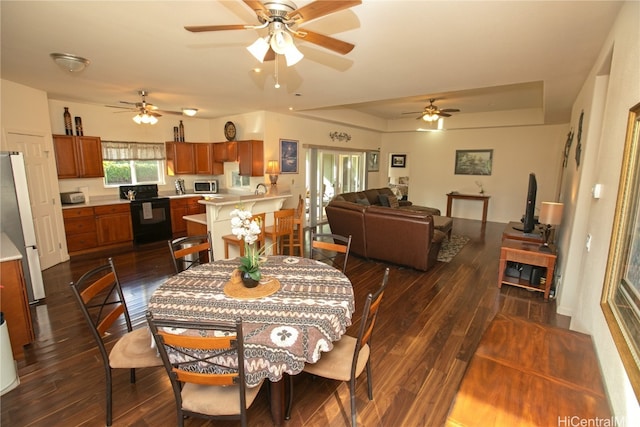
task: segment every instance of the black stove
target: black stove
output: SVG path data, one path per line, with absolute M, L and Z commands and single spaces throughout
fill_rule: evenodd
M 172 235 L 170 209 L 170 201 L 168 197 L 158 197 L 158 188 L 156 184 L 148 184 L 146 185 L 141 185 L 119 186 L 120 198 L 126 200 L 131 200 L 130 208 L 131 212 L 134 243 L 139 244 L 171 239 Z M 133 201 L 129 196 L 130 192 L 133 192 Z

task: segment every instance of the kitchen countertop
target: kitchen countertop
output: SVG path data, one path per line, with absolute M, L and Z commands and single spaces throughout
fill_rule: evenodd
M 22 259 L 22 256 L 15 245 L 3 231 L 0 235 L 0 262 L 4 262 L 9 261 L 18 260 Z
M 207 226 L 206 217 L 206 213 L 202 213 L 200 214 L 187 215 L 182 217 L 184 220 L 193 222 Z

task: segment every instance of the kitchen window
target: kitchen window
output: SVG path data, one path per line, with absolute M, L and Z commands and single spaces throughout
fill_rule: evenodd
M 157 143 L 120 142 L 114 141 L 103 141 L 102 146 L 104 177 L 104 183 L 106 187 L 114 187 L 122 185 L 145 184 L 164 184 L 164 167 L 165 153 L 164 144 Z

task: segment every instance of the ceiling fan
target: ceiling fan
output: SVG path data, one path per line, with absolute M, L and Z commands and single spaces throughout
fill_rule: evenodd
M 284 54 L 288 66 L 293 65 L 301 60 L 304 55 L 298 51 L 293 42 L 293 37 L 310 42 L 343 55 L 349 53 L 355 46 L 349 43 L 313 31 L 297 29 L 299 25 L 335 12 L 361 4 L 362 0 L 317 0 L 299 8 L 290 0 L 244 0 L 242 1 L 256 13 L 260 25 L 221 25 L 185 26 L 184 28 L 191 32 L 200 32 L 234 30 L 241 29 L 260 29 L 267 28 L 269 32 L 267 36 L 258 38 L 252 45 L 247 48 L 253 56 L 261 62 L 274 59 L 276 54 Z
M 460 112 L 460 109 L 451 108 L 447 109 L 439 109 L 435 104 L 434 106 L 435 99 L 429 99 L 430 104 L 421 112 L 408 112 L 402 114 L 421 114 L 416 119 L 430 122 L 435 121 L 443 117 L 449 117 L 452 115 L 449 113 Z
M 153 104 L 146 102 L 146 97 L 149 93 L 143 89 L 137 92 L 141 97 L 141 102 L 119 101 L 120 103 L 129 105 L 131 106 L 125 106 L 107 105 L 107 107 L 125 109 L 130 111 L 139 112 L 133 119 L 137 124 L 155 124 L 158 120 L 157 118 L 162 116 L 161 112 L 165 114 L 181 115 L 185 114 L 188 115 L 195 115 L 196 109 L 184 109 L 183 112 L 170 111 L 166 110 L 161 110 Z M 189 114 L 187 111 L 195 112 L 193 114 Z

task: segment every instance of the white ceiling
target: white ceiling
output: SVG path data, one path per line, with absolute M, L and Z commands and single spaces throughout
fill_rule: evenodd
M 260 35 L 256 30 L 191 33 L 182 28 L 187 25 L 258 24 L 254 12 L 240 0 L 210 1 L 4 1 L 0 1 L 1 25 L 1 78 L 46 91 L 50 98 L 113 106 L 122 101 L 139 101 L 138 89 L 149 91 L 147 101 L 165 110 L 179 111 L 184 107 L 199 108 L 198 117 L 216 118 L 260 110 L 291 112 L 309 115 L 353 110 L 378 122 L 408 121 L 419 115 L 401 114 L 423 110 L 430 98 L 436 98 L 438 107 L 462 109 L 454 117 L 493 111 L 522 110 L 538 111 L 541 123 L 568 123 L 572 104 L 595 60 L 622 3 L 613 1 L 435 1 L 364 0 L 362 4 L 306 23 L 301 26 L 357 45 L 351 53 L 343 56 L 296 38 L 296 44 L 306 57 L 290 69 L 280 60 L 279 75 L 281 89 L 274 89 L 274 62 L 258 63 L 245 48 Z M 89 58 L 92 64 L 80 74 L 64 73 L 48 56 L 54 52 L 66 52 Z M 310 2 L 297 0 L 298 8 Z M 252 70 L 262 65 L 261 74 Z

